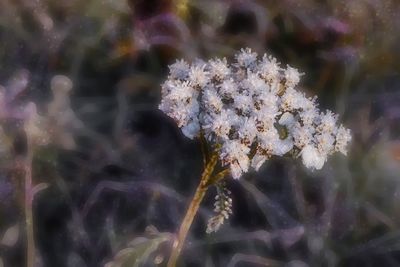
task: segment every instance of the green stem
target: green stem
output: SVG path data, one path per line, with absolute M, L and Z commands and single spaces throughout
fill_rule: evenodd
M 209 161 L 206 166 L 204 170 L 199 184 L 188 208 L 179 229 L 178 236 L 173 245 L 172 251 L 167 265 L 169 267 L 175 267 L 179 256 L 191 225 L 196 214 L 199 208 L 200 204 L 204 197 L 206 193 L 208 188 L 207 184 L 213 172 L 218 159 L 218 155 L 214 154 Z

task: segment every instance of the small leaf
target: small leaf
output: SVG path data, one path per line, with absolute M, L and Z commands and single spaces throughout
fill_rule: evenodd
M 3 236 L 2 241 L 1 239 L 1 244 L 9 247 L 13 247 L 17 242 L 19 237 L 19 225 L 17 224 L 7 229 Z
M 160 245 L 165 242 L 171 240 L 171 233 L 160 233 L 151 227 L 147 230 L 151 232 L 150 237 L 138 237 L 129 242 L 129 247 L 123 249 L 119 251 L 112 261 L 106 264 L 105 267 L 140 267 L 149 260 L 150 255 L 157 251 Z M 163 259 L 162 255 L 157 255 L 157 259 L 154 260 L 155 263 Z

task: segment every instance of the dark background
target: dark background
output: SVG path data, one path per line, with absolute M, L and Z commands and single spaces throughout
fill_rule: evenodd
M 317 95 L 321 109 L 330 109 L 339 114 L 344 125 L 352 130 L 353 139 L 348 156 L 336 155 L 330 158 L 321 171 L 308 172 L 297 160 L 275 158 L 266 163 L 259 172 L 247 174 L 239 180 L 228 179 L 227 186 L 232 192 L 234 214 L 217 233 L 206 235 L 205 228 L 213 208 L 214 188 L 209 192 L 193 225 L 182 256 L 181 266 L 400 266 L 400 75 L 400 2 L 393 0 L 312 1 L 308 0 L 258 1 L 170 0 L 107 0 L 71 1 L 51 0 L 1 0 L 0 5 L 0 83 L 5 87 L 22 72 L 30 75 L 25 97 L 36 102 L 40 114 L 45 114 L 52 97 L 50 83 L 54 75 L 61 74 L 72 80 L 71 107 L 83 125 L 79 130 L 62 129 L 71 133 L 76 144 L 73 148 L 54 144 L 40 150 L 34 155 L 34 182 L 47 182 L 50 186 L 34 199 L 35 236 L 39 258 L 38 266 L 52 267 L 111 266 L 132 266 L 136 259 L 140 266 L 163 266 L 168 256 L 170 243 L 158 241 L 176 230 L 201 175 L 202 161 L 199 144 L 184 137 L 174 123 L 157 108 L 160 101 L 160 84 L 166 77 L 169 64 L 180 58 L 190 61 L 199 58 L 226 57 L 230 59 L 239 48 L 249 47 L 261 54 L 267 52 L 305 73 L 299 86 L 309 95 Z M 23 232 L 24 213 L 18 202 L 18 186 L 12 183 L 7 171 L 2 170 L 0 180 L 0 237 L 12 226 L 20 227 L 20 234 L 14 245 L 0 243 L 0 255 L 3 265 L 13 267 L 25 266 L 25 238 Z M 126 265 L 118 265 L 123 248 L 129 256 Z

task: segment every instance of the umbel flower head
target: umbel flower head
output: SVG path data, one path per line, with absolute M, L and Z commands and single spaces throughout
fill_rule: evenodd
M 309 169 L 321 169 L 326 161 L 328 156 L 337 151 L 347 155 L 347 146 L 351 139 L 350 131 L 343 126 L 337 124 L 337 115 L 328 110 L 320 111 L 316 102 L 316 98 L 309 98 L 303 93 L 295 89 L 300 80 L 300 74 L 297 69 L 289 66 L 285 68 L 280 65 L 275 58 L 265 55 L 261 58 L 247 47 L 236 54 L 234 63 L 229 64 L 226 59 L 212 59 L 207 62 L 199 61 L 189 64 L 181 59 L 169 67 L 170 71 L 168 78 L 162 85 L 162 99 L 159 108 L 169 116 L 175 120 L 185 136 L 192 139 L 203 133 L 210 144 L 220 148 L 219 154 L 222 165 L 229 166 L 232 178 L 238 178 L 251 168 L 258 170 L 264 162 L 273 156 L 279 156 L 290 155 L 294 157 L 301 157 L 303 164 Z

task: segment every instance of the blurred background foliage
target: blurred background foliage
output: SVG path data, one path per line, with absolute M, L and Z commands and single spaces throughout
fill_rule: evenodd
M 321 171 L 311 172 L 289 159 L 272 159 L 257 173 L 249 173 L 239 181 L 229 180 L 227 185 L 233 196 L 233 217 L 217 233 L 206 235 L 205 228 L 213 207 L 212 193 L 208 196 L 194 224 L 182 258 L 183 266 L 400 266 L 400 75 L 400 2 L 395 0 L 284 0 L 280 1 L 198 0 L 69 0 L 1 0 L 0 8 L 0 84 L 11 91 L 16 81 L 26 80 L 26 90 L 18 91 L 20 96 L 36 101 L 39 114 L 45 113 L 52 94 L 51 81 L 56 74 L 66 75 L 73 85 L 70 103 L 76 123 L 64 125 L 61 145 L 48 146 L 36 152 L 34 162 L 34 179 L 36 183 L 45 182 L 50 186 L 37 196 L 34 203 L 34 225 L 40 266 L 74 267 L 97 266 L 163 266 L 168 256 L 171 236 L 178 226 L 201 173 L 202 161 L 198 144 L 183 137 L 174 123 L 157 109 L 160 98 L 160 84 L 166 77 L 169 64 L 180 58 L 191 60 L 196 58 L 231 57 L 238 48 L 249 47 L 261 54 L 267 52 L 304 73 L 301 85 L 308 95 L 318 95 L 321 107 L 331 109 L 340 114 L 345 125 L 352 130 L 353 140 L 348 157 L 338 156 L 332 157 Z M 0 266 L 24 266 L 25 236 L 19 229 L 23 226 L 23 213 L 20 206 L 18 181 L 14 181 L 8 167 L 0 169 Z M 47 131 L 56 132 L 63 114 L 52 114 L 56 122 Z

